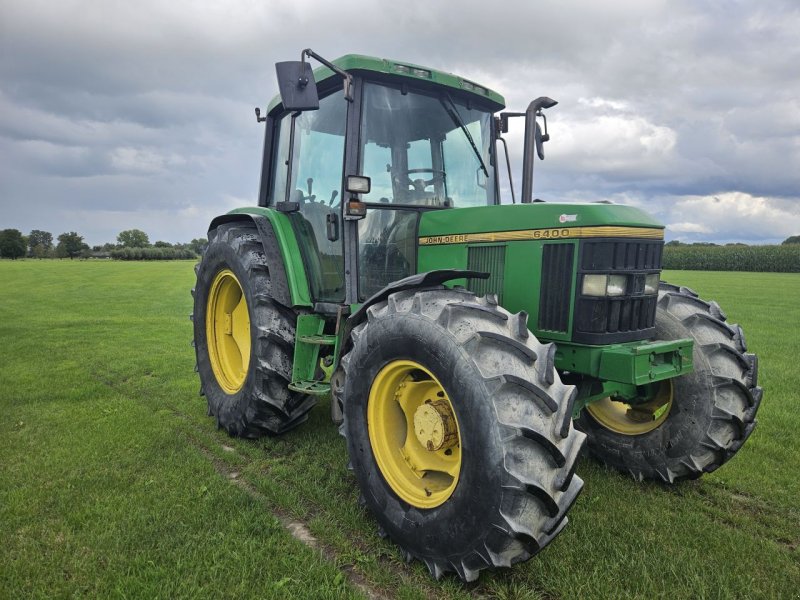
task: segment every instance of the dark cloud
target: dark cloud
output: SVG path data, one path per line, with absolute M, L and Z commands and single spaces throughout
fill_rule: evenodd
M 258 184 L 263 131 L 254 121 L 252 106 L 265 106 L 275 91 L 273 62 L 297 57 L 307 45 L 330 57 L 352 52 L 397 58 L 456 72 L 503 92 L 513 110 L 523 109 L 531 98 L 546 93 L 561 103 L 550 111 L 551 140 L 546 161 L 536 165 L 536 194 L 547 199 L 588 201 L 606 198 L 642 205 L 671 226 L 670 235 L 684 239 L 775 241 L 800 232 L 800 47 L 800 10 L 792 0 L 770 2 L 556 1 L 506 3 L 488 8 L 485 2 L 317 2 L 302 0 L 291 3 L 110 2 L 7 0 L 0 5 L 0 217 L 3 226 L 81 231 L 92 244 L 112 240 L 121 229 L 138 225 L 154 238 L 177 241 L 202 235 L 211 217 L 240 204 L 253 204 Z M 508 135 L 517 174 L 521 157 L 521 126 Z

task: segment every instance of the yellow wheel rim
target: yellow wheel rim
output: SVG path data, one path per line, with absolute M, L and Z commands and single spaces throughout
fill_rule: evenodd
M 452 405 L 442 385 L 430 371 L 418 363 L 408 360 L 398 360 L 389 363 L 377 374 L 370 389 L 367 411 L 368 428 L 371 447 L 380 471 L 391 488 L 402 499 L 416 508 L 429 509 L 443 504 L 451 495 L 457 486 L 461 465 L 461 442 L 458 422 Z
M 660 426 L 667 418 L 673 403 L 673 388 L 671 380 L 665 380 L 661 384 L 653 400 L 645 404 L 632 405 L 622 402 L 615 401 L 608 397 L 589 404 L 586 409 L 593 418 L 602 426 L 616 433 L 629 436 L 640 435 L 654 430 Z
M 222 390 L 228 394 L 234 394 L 243 387 L 249 366 L 251 346 L 250 321 L 246 300 L 240 283 L 232 271 L 226 269 L 219 272 L 213 280 L 208 297 L 206 315 L 206 330 L 210 363 L 216 379 Z

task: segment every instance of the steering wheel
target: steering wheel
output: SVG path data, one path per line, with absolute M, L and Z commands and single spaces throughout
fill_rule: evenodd
M 416 168 L 407 170 L 404 173 L 407 179 L 407 185 L 413 186 L 415 192 L 424 192 L 426 188 L 432 185 L 445 183 L 446 173 L 444 170 L 440 170 L 428 168 Z M 434 174 L 432 178 L 427 180 L 420 178 L 413 180 L 408 176 L 415 173 L 429 173 Z

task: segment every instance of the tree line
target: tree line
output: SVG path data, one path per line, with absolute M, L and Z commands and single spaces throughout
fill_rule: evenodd
M 208 241 L 203 238 L 196 238 L 187 243 L 174 244 L 162 241 L 157 241 L 151 244 L 148 236 L 144 231 L 137 229 L 126 230 L 119 233 L 115 243 L 91 246 L 85 243 L 83 236 L 73 231 L 62 233 L 55 240 L 50 232 L 34 229 L 26 236 L 16 229 L 5 229 L 0 232 L 0 257 L 13 259 L 26 258 L 110 258 L 122 260 L 150 260 L 191 259 L 201 255 Z
M 187 243 L 172 244 L 164 241 L 157 241 L 151 244 L 147 233 L 138 229 L 125 230 L 118 234 L 116 242 L 91 247 L 83 241 L 84 237 L 73 231 L 60 234 L 55 245 L 51 232 L 32 230 L 26 237 L 17 229 L 0 230 L 0 257 L 13 259 L 24 258 L 110 258 L 118 260 L 168 260 L 197 258 L 204 250 L 208 240 L 201 238 L 196 238 Z M 707 242 L 685 243 L 678 241 L 671 241 L 666 244 L 663 264 L 666 269 L 728 270 L 792 272 L 800 272 L 800 235 L 794 235 L 784 240 L 780 246 L 750 246 L 739 243 L 728 244 L 721 246 Z

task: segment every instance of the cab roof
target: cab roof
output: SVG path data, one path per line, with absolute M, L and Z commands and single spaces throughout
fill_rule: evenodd
M 505 107 L 505 100 L 500 94 L 486 87 L 453 74 L 410 63 L 354 54 L 349 54 L 330 61 L 344 71 L 367 71 L 385 75 L 400 77 L 446 86 L 477 97 L 496 105 L 497 111 Z M 314 77 L 317 85 L 336 75 L 331 69 L 322 66 L 314 70 Z M 280 96 L 276 95 L 271 101 L 266 112 L 272 112 L 281 102 Z

